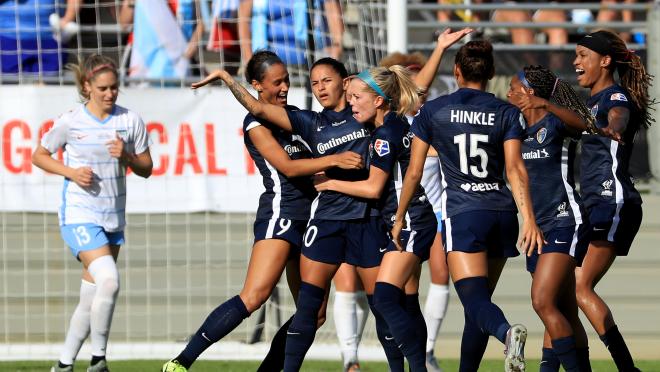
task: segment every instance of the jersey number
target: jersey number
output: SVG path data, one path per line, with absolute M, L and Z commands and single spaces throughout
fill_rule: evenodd
M 312 225 L 308 227 L 306 232 L 304 236 L 304 243 L 306 247 L 310 247 L 314 241 L 318 233 L 318 229 L 317 227 Z
M 83 246 L 89 243 L 91 239 L 91 238 L 85 227 L 86 226 L 79 226 L 75 228 L 74 227 L 73 231 L 79 246 Z
M 470 143 L 469 156 L 470 158 L 479 157 L 480 159 L 481 169 L 474 165 L 468 166 L 467 141 L 466 142 L 467 135 L 466 133 L 454 136 L 454 144 L 457 144 L 459 149 L 460 163 L 460 169 L 463 174 L 471 174 L 476 177 L 481 178 L 486 178 L 488 175 L 487 169 L 488 159 L 488 154 L 484 149 L 479 147 L 479 142 L 488 142 L 488 135 L 480 134 L 470 134 Z
M 280 230 L 275 234 L 278 235 L 278 236 L 283 234 L 287 231 L 288 231 L 291 226 L 291 220 L 287 219 L 281 219 L 279 220 L 279 224 Z

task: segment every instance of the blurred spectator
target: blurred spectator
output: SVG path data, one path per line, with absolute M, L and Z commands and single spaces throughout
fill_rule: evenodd
M 198 76 L 202 74 L 199 70 L 198 55 L 200 41 L 204 31 L 204 25 L 201 18 L 199 0 L 126 0 L 121 10 L 120 17 L 120 23 L 125 27 L 133 22 L 133 32 L 128 43 L 132 44 L 129 71 L 129 77 L 157 79 L 180 78 L 193 75 Z
M 526 1 L 505 2 L 503 9 L 498 9 L 493 13 L 492 20 L 496 22 L 515 22 L 519 23 L 526 22 L 567 22 L 566 12 L 562 10 L 538 10 L 533 14 L 528 10 L 506 10 L 506 4 L 512 4 Z M 511 28 L 511 39 L 514 44 L 533 44 L 535 41 L 535 34 L 533 29 L 527 28 Z M 567 43 L 568 39 L 568 34 L 566 29 L 558 28 L 552 28 L 550 29 L 543 29 L 543 32 L 547 34 L 549 44 L 560 45 Z
M 54 28 L 58 30 L 70 30 L 70 26 L 76 21 L 76 15 L 79 9 L 79 0 L 67 0 L 66 10 L 64 15 L 60 19 L 55 0 L 0 0 L 0 62 L 2 74 L 25 74 L 45 76 L 57 76 L 61 70 L 66 58 L 61 42 L 57 41 L 53 32 L 49 19 L 51 15 L 56 14 Z
M 457 10 L 453 11 L 443 10 L 439 10 L 437 13 L 437 18 L 438 22 L 447 22 L 451 21 L 455 19 L 459 19 L 465 22 L 477 22 L 481 20 L 481 15 L 474 11 L 470 9 L 464 10 Z M 463 4 L 465 0 L 436 0 L 438 4 Z M 480 4 L 483 2 L 480 0 L 470 2 L 473 3 Z
M 304 65 L 308 62 L 306 56 L 309 18 L 306 0 L 241 0 L 239 7 L 239 36 L 241 44 L 241 56 L 244 63 L 250 59 L 254 50 L 267 49 L 274 51 L 287 65 Z M 323 52 L 314 57 L 327 56 L 339 59 L 342 53 L 342 39 L 344 30 L 341 15 L 341 8 L 338 0 L 313 0 L 314 10 L 312 19 L 315 50 Z
M 619 20 L 626 23 L 628 22 L 632 22 L 634 19 L 633 11 L 629 10 L 612 10 L 606 8 L 608 4 L 615 4 L 619 2 L 626 4 L 634 4 L 637 0 L 624 0 L 620 1 L 616 0 L 601 0 L 601 4 L 604 6 L 598 12 L 596 20 L 598 22 L 611 22 Z M 619 34 L 621 38 L 625 41 L 631 41 L 631 32 L 620 32 Z M 637 40 L 638 43 L 640 40 Z

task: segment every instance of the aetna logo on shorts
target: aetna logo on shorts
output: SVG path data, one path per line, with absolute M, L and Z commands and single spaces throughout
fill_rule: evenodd
M 335 147 L 357 139 L 364 138 L 369 136 L 369 132 L 365 129 L 362 129 L 358 131 L 353 131 L 353 132 L 345 135 L 338 138 L 332 138 L 327 142 L 317 144 L 317 150 L 319 154 L 324 154 L 326 151 Z
M 284 149 L 288 154 L 290 156 L 296 153 L 301 152 L 305 150 L 302 146 L 298 145 L 286 145 L 285 147 L 284 145 Z
M 486 191 L 499 190 L 500 188 L 498 183 L 465 183 L 460 185 L 460 186 L 465 192 L 470 191 L 477 192 Z

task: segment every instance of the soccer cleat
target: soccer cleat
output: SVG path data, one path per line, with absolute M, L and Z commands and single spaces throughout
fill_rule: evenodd
M 54 365 L 56 366 L 51 367 L 50 372 L 73 372 L 73 366 L 71 365 L 64 367 L 60 367 L 59 364 Z
M 87 372 L 109 372 L 109 369 L 108 369 L 106 360 L 100 360 L 99 362 L 93 365 L 91 365 L 87 368 Z
M 525 372 L 524 348 L 527 335 L 527 330 L 525 326 L 520 324 L 513 324 L 507 333 L 505 347 L 505 372 Z
M 343 370 L 345 372 L 359 372 L 361 371 L 360 366 L 358 362 L 354 360 L 348 360 L 350 361 L 344 363 Z
M 161 372 L 186 372 L 189 371 L 176 360 L 170 360 L 164 364 L 161 370 Z
M 428 372 L 443 372 L 442 368 L 439 365 L 439 364 L 432 351 L 426 353 L 426 362 L 425 362 Z

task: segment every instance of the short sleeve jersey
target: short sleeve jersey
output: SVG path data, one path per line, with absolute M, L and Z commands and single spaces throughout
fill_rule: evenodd
M 325 109 L 320 113 L 308 110 L 287 110 L 293 129 L 293 133 L 299 136 L 310 150 L 315 158 L 350 151 L 360 154 L 364 159 L 368 159 L 370 132 L 364 125 L 356 121 L 352 116 L 352 111 L 350 106 L 340 112 Z M 375 215 L 379 215 L 378 209 L 373 207 L 372 202 L 333 191 L 325 191 L 320 193 L 312 206 L 311 218 L 333 220 L 342 220 L 357 219 Z M 330 169 L 325 172 L 329 178 L 354 181 L 368 179 L 368 167 L 360 170 L 345 170 L 334 168 Z
M 84 188 L 65 178 L 60 209 L 58 214 L 60 225 L 91 223 L 101 226 L 109 233 L 123 230 L 125 223 L 126 189 L 126 166 L 110 155 L 106 143 L 119 136 L 125 143 L 125 152 L 136 154 L 140 154 L 148 150 L 148 137 L 144 123 L 137 114 L 121 106 L 115 105 L 112 114 L 102 121 L 95 117 L 81 104 L 76 109 L 64 114 L 54 122 L 53 127 L 42 138 L 41 145 L 52 153 L 64 147 L 64 164 L 72 168 L 91 167 L 93 171 L 92 185 Z
M 624 145 L 599 135 L 584 134 L 582 139 L 581 166 L 581 177 L 580 181 L 582 197 L 588 208 L 597 204 L 621 204 L 625 201 L 636 204 L 642 204 L 640 195 L 635 188 L 628 170 L 636 132 L 629 121 L 627 130 L 623 134 Z M 617 107 L 623 107 L 630 110 L 630 120 L 640 120 L 631 102 L 631 98 L 624 88 L 614 85 L 605 89 L 588 99 L 587 104 L 596 120 L 596 126 L 600 128 L 608 127 L 608 110 Z
M 289 178 L 280 172 L 261 155 L 251 140 L 248 132 L 257 127 L 262 126 L 270 130 L 274 138 L 293 160 L 310 158 L 311 154 L 302 142 L 298 141 L 297 137 L 264 120 L 259 119 L 248 113 L 243 121 L 244 142 L 248 152 L 258 168 L 262 178 L 265 191 L 261 194 L 256 218 L 260 219 L 283 218 L 303 221 L 308 219 L 312 201 L 316 194 L 310 177 L 301 177 Z M 298 109 L 293 106 L 287 106 L 292 109 Z
M 426 103 L 415 118 L 411 130 L 415 136 L 434 147 L 439 155 L 443 192 L 441 198 L 443 220 L 460 213 L 477 210 L 510 211 L 516 210 L 511 193 L 504 182 L 504 154 L 503 143 L 508 140 L 521 140 L 525 123 L 519 110 L 514 106 L 499 99 L 487 92 L 466 88 L 462 88 L 451 94 L 439 97 Z
M 410 148 L 412 140 L 412 134 L 407 120 L 398 116 L 394 113 L 388 113 L 385 117 L 383 124 L 375 129 L 371 136 L 370 152 L 371 166 L 379 168 L 390 174 L 381 199 L 382 206 L 381 213 L 386 223 L 391 228 L 393 224 L 399 203 L 400 187 L 404 178 L 410 162 Z M 412 198 L 406 217 L 407 226 L 414 230 L 419 230 L 437 225 L 436 218 L 431 205 L 426 196 L 423 188 L 419 186 Z
M 543 231 L 549 231 L 557 227 L 570 227 L 583 222 L 584 209 L 579 195 L 575 189 L 574 174 L 575 153 L 578 135 L 568 130 L 563 122 L 554 115 L 549 113 L 537 123 L 525 129 L 525 138 L 522 144 L 522 154 L 529 176 L 530 192 L 535 213 L 536 222 Z

